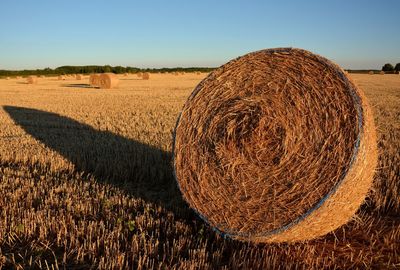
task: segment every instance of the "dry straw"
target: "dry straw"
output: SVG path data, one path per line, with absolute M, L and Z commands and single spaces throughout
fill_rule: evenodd
M 137 75 L 137 77 L 142 77 L 143 73 L 142 75 L 142 72 L 138 72 Z
M 149 80 L 150 76 L 150 74 L 146 72 L 147 73 L 143 73 L 142 75 L 142 79 L 145 80 Z
M 65 76 L 59 75 L 58 78 L 58 80 L 65 80 Z
M 380 75 L 385 75 L 385 72 L 384 71 L 380 71 Z
M 368 75 L 374 75 L 374 72 L 372 71 L 367 72 L 370 74 Z
M 77 74 L 76 76 L 76 80 L 82 80 L 83 79 L 83 75 L 81 74 Z
M 362 92 L 337 65 L 322 57 L 301 49 L 279 48 L 254 52 L 233 60 L 214 71 L 196 87 L 184 106 L 176 125 L 173 152 L 176 179 L 185 199 L 198 214 L 218 232 L 235 239 L 259 242 L 290 242 L 311 239 L 324 235 L 349 221 L 362 203 L 371 185 L 377 158 L 375 130 L 371 110 Z
M 27 79 L 27 83 L 30 84 L 35 84 L 39 81 L 38 80 L 36 76 L 28 76 Z
M 101 74 L 98 79 L 98 86 L 103 89 L 106 89 L 117 88 L 119 83 L 119 80 L 116 74 L 112 73 L 103 73 L 105 74 Z

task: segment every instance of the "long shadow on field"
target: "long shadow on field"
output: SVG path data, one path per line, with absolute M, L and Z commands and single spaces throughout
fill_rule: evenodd
M 171 163 L 171 153 L 159 149 L 134 140 L 128 139 L 108 131 L 99 131 L 85 124 L 80 123 L 70 118 L 53 113 L 27 108 L 8 106 L 4 106 L 5 111 L 10 115 L 17 125 L 21 126 L 26 132 L 73 163 L 77 171 L 94 176 L 98 182 L 106 182 L 125 190 L 132 195 L 139 197 L 147 201 L 161 204 L 165 207 L 170 209 L 184 204 L 174 180 Z
M 61 85 L 64 87 L 79 88 L 96 88 L 94 87 L 89 84 L 79 83 L 81 84 L 65 84 Z

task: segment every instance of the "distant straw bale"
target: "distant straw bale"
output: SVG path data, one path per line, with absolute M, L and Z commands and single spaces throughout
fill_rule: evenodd
M 119 83 L 119 80 L 115 73 L 104 73 L 99 76 L 99 79 L 98 86 L 103 89 L 108 89 L 117 88 Z
M 370 75 L 374 75 L 374 71 L 369 71 L 368 74 Z
M 150 74 L 146 72 L 142 74 L 142 79 L 145 80 L 149 80 L 150 76 Z
M 35 84 L 39 81 L 38 80 L 36 76 L 28 76 L 27 79 L 27 83 L 30 84 Z
M 176 179 L 184 198 L 203 220 L 218 232 L 233 239 L 260 242 L 292 242 L 316 238 L 334 230 L 349 221 L 363 202 L 371 185 L 377 160 L 376 138 L 372 112 L 363 93 L 337 65 L 322 57 L 300 49 L 278 48 L 254 52 L 233 60 L 214 71 L 194 89 L 184 106 L 176 124 L 173 151 L 173 156 Z
M 58 78 L 58 80 L 65 80 L 66 79 L 65 76 L 61 75 L 59 75 Z
M 380 71 L 380 75 L 385 75 L 385 72 L 384 71 Z
M 99 85 L 99 80 L 100 76 L 97 74 L 91 74 L 89 78 L 89 83 L 91 86 L 98 87 Z
M 76 76 L 76 80 L 81 80 L 85 77 L 81 74 L 77 74 Z

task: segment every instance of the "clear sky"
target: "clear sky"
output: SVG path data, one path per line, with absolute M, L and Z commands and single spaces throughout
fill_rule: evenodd
M 141 67 L 218 66 L 233 58 L 254 50 L 277 47 L 295 47 L 307 49 L 337 62 L 345 68 L 360 68 L 365 69 L 380 68 L 386 61 L 395 64 L 400 62 L 400 0 L 285 0 L 281 1 L 253 0 L 140 0 L 100 0 L 96 1 L 80 0 L 0 0 L 0 69 L 14 69 L 55 67 L 63 65 L 116 65 Z

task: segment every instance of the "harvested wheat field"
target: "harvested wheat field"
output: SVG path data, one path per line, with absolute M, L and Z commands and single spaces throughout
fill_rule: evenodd
M 80 269 L 84 268 L 115 269 L 127 268 L 140 269 L 248 269 L 294 268 L 305 269 L 338 268 L 380 268 L 395 269 L 400 267 L 400 120 L 400 75 L 377 76 L 349 74 L 357 86 L 363 89 L 374 113 L 379 155 L 373 184 L 365 202 L 349 222 L 324 236 L 306 242 L 257 244 L 226 239 L 206 225 L 184 201 L 174 178 L 172 164 L 172 139 L 177 117 L 189 95 L 206 74 L 187 73 L 178 76 L 172 74 L 151 74 L 149 81 L 134 75 L 118 75 L 118 88 L 100 89 L 91 86 L 88 76 L 81 80 L 70 78 L 60 80 L 56 77 L 41 78 L 39 84 L 27 84 L 25 78 L 0 80 L 0 231 L 0 266 L 4 268 L 57 268 Z

